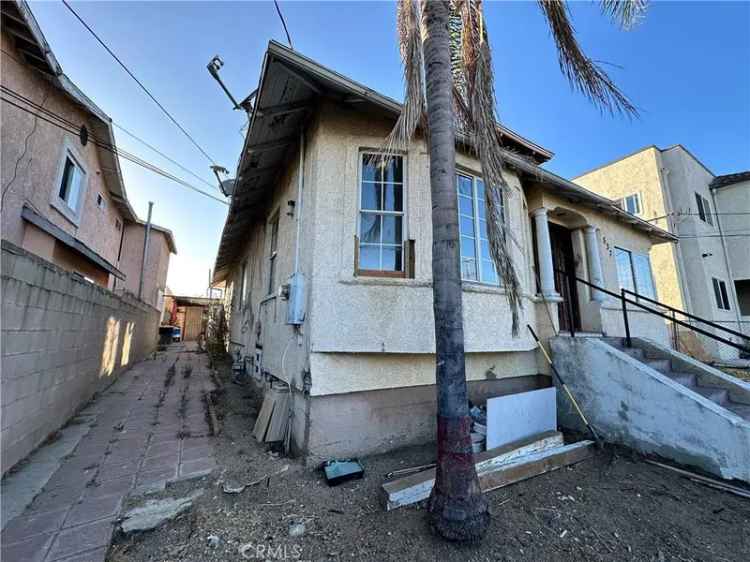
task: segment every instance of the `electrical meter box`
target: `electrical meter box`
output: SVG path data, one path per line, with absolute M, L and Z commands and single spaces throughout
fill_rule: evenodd
M 292 275 L 289 279 L 289 294 L 287 306 L 287 319 L 286 323 L 290 325 L 303 325 L 305 317 L 305 281 L 302 273 L 298 272 Z

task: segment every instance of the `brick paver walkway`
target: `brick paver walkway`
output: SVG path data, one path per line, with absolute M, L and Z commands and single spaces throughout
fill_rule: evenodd
M 67 457 L 24 513 L 9 522 L 2 532 L 2 560 L 10 562 L 50 562 L 54 561 L 99 562 L 104 560 L 114 526 L 127 494 L 163 487 L 166 483 L 205 475 L 215 467 L 209 428 L 205 412 L 204 393 L 212 389 L 206 355 L 196 354 L 177 344 L 155 359 L 141 362 L 126 372 L 105 392 L 85 408 L 75 419 L 91 426 L 72 454 Z

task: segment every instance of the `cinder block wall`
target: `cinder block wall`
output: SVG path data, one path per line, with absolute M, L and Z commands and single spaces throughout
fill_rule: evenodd
M 2 245 L 2 316 L 0 320 L 2 365 L 0 373 L 2 474 L 11 468 L 69 420 L 72 415 L 97 392 L 112 383 L 119 374 L 154 350 L 157 340 L 159 316 L 157 310 L 129 296 L 118 296 L 3 240 Z

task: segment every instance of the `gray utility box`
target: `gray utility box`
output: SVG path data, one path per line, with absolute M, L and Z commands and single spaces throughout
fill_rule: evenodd
M 297 272 L 292 275 L 289 279 L 289 294 L 287 306 L 287 319 L 286 323 L 292 325 L 303 325 L 305 317 L 305 281 L 303 273 Z

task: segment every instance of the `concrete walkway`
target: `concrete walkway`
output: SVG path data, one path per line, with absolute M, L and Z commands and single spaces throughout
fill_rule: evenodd
M 204 476 L 215 468 L 209 425 L 205 411 L 204 394 L 212 389 L 206 355 L 195 353 L 182 344 L 175 344 L 154 359 L 139 363 L 125 373 L 105 392 L 86 406 L 62 433 L 63 439 L 39 449 L 16 471 L 4 479 L 2 485 L 3 502 L 11 507 L 3 510 L 2 560 L 32 562 L 98 562 L 104 560 L 114 527 L 125 499 L 130 494 L 163 488 L 168 482 Z

